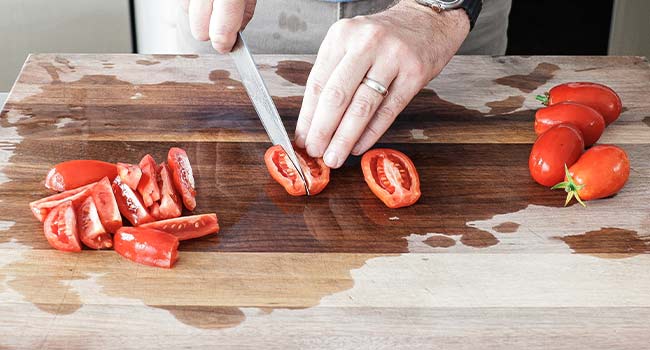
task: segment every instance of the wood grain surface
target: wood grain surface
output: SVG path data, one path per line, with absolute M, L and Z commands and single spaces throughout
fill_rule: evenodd
M 291 197 L 269 177 L 262 159 L 269 142 L 228 57 L 185 55 L 47 55 L 29 56 L 0 116 L 0 349 L 175 348 L 211 347 L 246 349 L 401 349 L 424 348 L 635 349 L 647 347 L 650 321 L 650 64 L 641 57 L 458 57 L 414 99 L 382 139 L 381 145 L 408 153 L 418 167 L 423 196 L 415 206 L 394 210 L 384 207 L 365 185 L 357 156 L 349 159 L 341 169 L 332 172 L 332 181 L 322 194 L 307 199 Z M 186 149 L 195 171 L 198 195 L 196 213 L 217 212 L 222 230 L 219 234 L 183 243 L 176 268 L 165 270 L 132 264 L 111 251 L 58 252 L 49 247 L 27 204 L 50 193 L 42 185 L 47 170 L 58 161 L 83 158 L 135 162 L 148 152 L 161 161 L 172 145 Z M 536 185 L 527 173 L 527 158 L 535 136 L 532 123 L 538 104 L 534 96 L 566 81 L 594 81 L 608 84 L 620 94 L 625 108 L 621 118 L 607 129 L 600 143 L 616 143 L 626 150 L 633 164 L 629 184 L 617 195 L 588 205 L 563 207 L 563 194 Z M 292 135 L 313 56 L 258 56 L 257 62 L 289 131 Z

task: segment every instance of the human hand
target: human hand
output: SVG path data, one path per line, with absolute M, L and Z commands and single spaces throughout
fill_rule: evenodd
M 256 0 L 180 0 L 182 6 L 188 13 L 191 32 L 194 38 L 201 41 L 211 41 L 213 47 L 222 54 L 230 52 L 235 43 L 238 31 L 242 30 L 246 26 L 253 16 L 256 4 Z
M 295 132 L 297 146 L 306 148 L 308 154 L 313 157 L 322 157 L 327 165 L 333 168 L 339 168 L 350 154 L 360 155 L 376 143 L 414 96 L 432 79 L 437 76 L 459 48 L 469 31 L 469 20 L 464 10 L 460 9 L 438 13 L 413 1 L 403 1 L 391 8 L 378 14 L 340 20 L 331 27 L 322 43 L 307 82 L 303 102 Z M 363 83 L 364 76 L 372 79 L 388 89 L 385 96 Z

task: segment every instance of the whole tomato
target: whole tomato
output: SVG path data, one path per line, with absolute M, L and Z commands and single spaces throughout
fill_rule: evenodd
M 573 82 L 559 85 L 554 87 L 547 93 L 543 96 L 538 96 L 537 99 L 549 106 L 562 102 L 570 101 L 586 105 L 591 107 L 598 111 L 603 117 L 608 125 L 615 121 L 620 116 L 622 109 L 622 103 L 620 98 L 613 89 L 601 84 L 588 82 Z
M 568 193 L 565 205 L 575 196 L 578 201 L 584 206 L 583 200 L 585 201 L 603 198 L 611 196 L 617 193 L 623 188 L 629 177 L 630 171 L 630 163 L 627 155 L 624 150 L 616 146 L 610 145 L 597 145 L 585 152 L 576 163 L 566 170 L 566 180 L 552 187 L 555 189 L 563 188 Z
M 536 113 L 534 127 L 537 134 L 541 134 L 555 125 L 563 123 L 570 123 L 577 127 L 582 133 L 586 147 L 593 145 L 601 136 L 604 131 L 606 125 L 604 119 L 600 113 L 594 109 L 588 106 L 571 102 L 561 102 L 551 106 L 539 109 Z
M 570 124 L 559 124 L 551 128 L 538 137 L 532 148 L 529 159 L 529 170 L 533 179 L 540 184 L 546 186 L 552 186 L 563 180 L 565 174 L 564 170 L 566 166 L 571 166 L 579 159 L 584 149 L 584 141 L 581 132 L 574 126 Z

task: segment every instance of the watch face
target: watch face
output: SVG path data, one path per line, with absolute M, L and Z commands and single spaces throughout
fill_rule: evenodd
M 450 9 L 459 7 L 463 2 L 465 0 L 435 0 L 439 7 L 443 9 Z

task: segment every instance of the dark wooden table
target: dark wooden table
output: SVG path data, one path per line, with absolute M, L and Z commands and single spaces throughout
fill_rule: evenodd
M 423 196 L 415 206 L 389 211 L 371 193 L 364 182 L 357 157 L 335 171 L 325 192 L 309 199 L 289 197 L 269 176 L 261 159 L 269 142 L 228 58 L 215 56 L 75 55 L 32 55 L 28 59 L 0 117 L 0 348 L 109 348 L 124 349 L 196 347 L 287 349 L 511 348 L 622 349 L 647 347 L 650 324 L 650 65 L 640 57 L 456 57 L 439 77 L 416 97 L 381 141 L 385 145 L 409 154 L 420 172 Z M 41 182 L 50 166 L 63 160 L 83 158 L 135 162 L 148 152 L 161 161 L 171 145 L 186 148 L 194 167 L 198 191 L 197 213 L 218 212 L 222 230 L 218 235 L 183 243 L 176 268 L 165 270 L 133 264 L 111 251 L 58 252 L 50 248 L 37 221 L 30 214 L 27 203 L 48 194 Z M 626 107 L 621 119 L 608 128 L 601 142 L 618 144 L 628 152 L 633 167 L 628 185 L 614 198 L 562 208 L 564 194 L 539 187 L 528 176 L 527 159 L 535 135 L 532 126 L 536 95 L 563 81 L 600 81 L 618 90 Z M 258 64 L 291 134 L 294 128 L 312 56 L 259 56 Z

